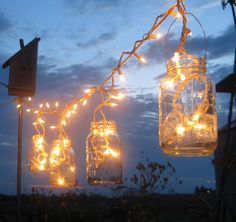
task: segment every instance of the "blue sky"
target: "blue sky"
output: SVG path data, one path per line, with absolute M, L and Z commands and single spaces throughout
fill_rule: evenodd
M 83 88 L 101 83 L 116 64 L 122 51 L 131 49 L 134 42 L 150 29 L 156 17 L 167 9 L 175 1 L 167 0 L 57 0 L 44 0 L 40 1 L 32 0 L 13 1 L 2 0 L 0 11 L 0 60 L 1 64 L 19 49 L 19 39 L 23 38 L 26 44 L 35 37 L 40 37 L 38 56 L 37 87 L 37 93 L 34 99 L 35 104 L 46 100 L 52 102 L 58 100 L 65 102 L 69 102 L 74 98 L 81 95 Z M 161 40 L 147 42 L 140 51 L 150 62 L 146 65 L 139 65 L 135 59 L 131 59 L 123 69 L 127 79 L 124 83 L 118 82 L 119 87 L 125 90 L 128 98 L 121 102 L 116 110 L 111 110 L 109 116 L 117 121 L 124 151 L 124 177 L 130 177 L 135 171 L 135 166 L 141 158 L 140 152 L 144 150 L 144 156 L 163 163 L 170 160 L 176 167 L 178 176 L 185 182 L 175 190 L 179 192 L 192 192 L 195 185 L 214 186 L 214 171 L 211 162 L 214 156 L 197 158 L 172 158 L 163 154 L 158 144 L 158 134 L 157 103 L 159 82 L 160 78 L 166 71 L 165 65 L 164 40 Z M 207 74 L 216 82 L 232 72 L 234 45 L 234 33 L 232 16 L 229 6 L 223 11 L 220 1 L 214 0 L 203 1 L 189 0 L 185 2 L 187 9 L 199 18 L 208 36 L 208 69 Z M 15 193 L 17 144 L 17 113 L 14 103 L 6 106 L 0 106 L 0 193 Z M 88 134 L 94 106 L 90 103 L 76 115 L 72 119 L 67 128 L 68 133 L 72 140 L 73 146 L 77 157 L 78 179 L 81 186 L 87 187 L 85 176 L 85 141 Z M 25 113 L 24 120 L 23 175 L 23 187 L 27 189 L 33 184 L 46 185 L 48 180 L 46 175 L 30 173 L 27 166 L 28 150 L 31 145 L 31 138 L 34 132 L 32 126 L 33 116 Z M 202 33 L 197 23 L 189 16 L 189 26 L 194 34 L 189 40 L 187 45 L 190 52 L 203 56 L 204 50 Z M 217 95 L 217 102 L 219 122 L 220 127 L 226 123 L 228 103 L 228 95 Z M 171 32 L 167 46 L 168 55 L 175 50 L 180 34 L 181 21 L 177 21 Z M 14 98 L 8 96 L 5 89 L 0 86 L 0 105 L 12 101 Z M 165 35 L 172 20 L 168 19 L 158 31 Z M 0 81 L 8 82 L 8 70 L 0 70 Z

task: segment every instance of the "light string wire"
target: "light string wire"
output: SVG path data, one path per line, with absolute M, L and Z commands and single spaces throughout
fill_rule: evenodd
M 59 119 L 58 124 L 49 128 L 53 129 L 57 129 L 59 133 L 62 137 L 68 138 L 64 128 L 66 124 L 66 118 L 69 118 L 72 114 L 76 113 L 77 108 L 81 103 L 84 107 L 96 92 L 100 92 L 101 98 L 101 103 L 95 108 L 93 116 L 93 120 L 96 121 L 96 113 L 99 111 L 104 122 L 106 119 L 104 112 L 103 113 L 102 108 L 107 107 L 112 107 L 118 105 L 109 101 L 112 99 L 122 99 L 118 97 L 122 97 L 120 94 L 116 95 L 112 94 L 118 92 L 115 88 L 115 75 L 117 74 L 121 77 L 123 77 L 122 67 L 126 64 L 131 57 L 134 56 L 141 62 L 146 63 L 146 59 L 137 53 L 138 49 L 148 40 L 158 38 L 154 33 L 159 27 L 169 16 L 178 17 L 182 17 L 183 23 L 181 36 L 180 41 L 178 47 L 176 51 L 180 53 L 186 53 L 186 50 L 184 48 L 184 44 L 190 31 L 187 27 L 186 11 L 185 6 L 183 0 L 177 0 L 177 3 L 171 6 L 163 13 L 156 17 L 155 21 L 153 25 L 149 31 L 143 35 L 142 39 L 135 41 L 132 51 L 126 51 L 122 52 L 118 62 L 117 66 L 113 68 L 110 74 L 101 84 L 96 87 L 93 87 L 85 91 L 85 95 L 75 99 L 70 103 L 65 105 L 65 108 L 60 110 L 58 101 L 55 102 L 55 106 L 51 106 L 47 103 L 39 105 L 39 108 L 32 108 L 31 98 L 29 98 L 29 101 L 25 101 L 26 107 L 27 107 L 26 111 L 36 114 L 38 120 L 44 115 L 53 115 L 57 114 Z M 110 80 L 111 82 L 110 88 L 106 89 L 105 87 Z M 178 12 L 174 12 L 176 8 Z

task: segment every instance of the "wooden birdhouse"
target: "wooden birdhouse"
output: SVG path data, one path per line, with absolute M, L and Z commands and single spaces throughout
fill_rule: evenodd
M 38 43 L 40 40 L 40 38 L 35 38 L 29 43 L 25 46 L 24 45 L 23 40 L 20 41 L 21 45 L 21 50 L 20 50 L 6 61 L 3 65 L 2 67 L 5 68 L 9 66 L 10 66 L 10 70 L 8 88 L 8 93 L 10 96 L 29 97 L 33 96 L 35 94 L 36 84 L 36 79 L 37 59 Z

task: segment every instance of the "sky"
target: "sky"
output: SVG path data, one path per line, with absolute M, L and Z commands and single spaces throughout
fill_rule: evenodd
M 126 51 L 132 49 L 134 42 L 142 37 L 152 26 L 156 17 L 175 2 L 171 0 L 46 0 L 39 1 L 33 0 L 1 0 L 0 15 L 0 62 L 1 66 L 12 54 L 19 50 L 19 39 L 24 39 L 25 45 L 36 37 L 40 37 L 38 52 L 37 83 L 37 90 L 32 102 L 36 104 L 43 102 L 54 102 L 59 100 L 60 104 L 68 103 L 74 98 L 80 97 L 86 88 L 102 83 L 116 65 L 122 51 Z M 123 168 L 124 178 L 129 178 L 136 172 L 135 167 L 137 163 L 148 158 L 152 161 L 163 163 L 169 161 L 175 165 L 177 171 L 175 175 L 183 180 L 183 184 L 175 187 L 175 192 L 193 192 L 195 186 L 215 187 L 214 170 L 212 163 L 213 156 L 188 158 L 180 157 L 176 158 L 165 155 L 159 147 L 158 130 L 158 96 L 159 82 L 166 72 L 165 62 L 175 50 L 179 39 L 181 28 L 181 21 L 178 19 L 171 30 L 167 42 L 165 39 L 169 26 L 173 18 L 169 18 L 157 31 L 164 36 L 159 40 L 151 40 L 145 43 L 139 52 L 147 58 L 148 64 L 139 64 L 136 59 L 130 59 L 123 69 L 125 76 L 125 82 L 116 81 L 117 86 L 123 90 L 127 95 L 124 101 L 120 102 L 118 107 L 109 111 L 108 116 L 116 121 L 118 127 L 123 149 Z M 187 11 L 193 13 L 200 21 L 207 35 L 207 56 L 208 60 L 207 69 L 207 74 L 215 84 L 227 75 L 232 73 L 235 38 L 232 15 L 229 6 L 223 11 L 220 0 L 186 0 Z M 17 125 L 17 112 L 13 97 L 8 96 L 6 88 L 0 86 L 0 193 L 12 194 L 16 193 Z M 91 190 L 86 181 L 85 170 L 85 143 L 89 130 L 93 110 L 95 106 L 93 100 L 77 114 L 72 117 L 66 129 L 72 141 L 77 160 L 77 175 L 80 186 Z M 49 184 L 47 174 L 43 173 L 31 173 L 28 168 L 28 151 L 32 145 L 31 137 L 35 133 L 32 124 L 34 116 L 24 112 L 22 182 L 23 192 L 30 192 L 30 188 L 35 185 L 42 186 Z M 194 35 L 188 39 L 186 46 L 189 52 L 202 56 L 206 47 L 204 43 L 204 38 L 197 22 L 189 15 L 188 24 Z M 217 95 L 218 123 L 220 128 L 226 124 L 229 100 L 229 94 Z M 0 81 L 7 83 L 9 73 L 8 69 L 0 69 Z

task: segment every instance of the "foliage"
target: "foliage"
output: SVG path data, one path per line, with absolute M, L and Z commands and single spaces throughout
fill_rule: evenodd
M 50 192 L 50 194 L 43 189 L 32 189 L 33 193 L 29 195 L 22 195 L 22 222 L 78 222 L 76 221 L 85 222 L 119 222 L 117 221 L 126 222 L 152 222 L 150 221 L 172 222 L 176 221 L 207 222 L 216 221 L 208 212 L 205 205 L 197 195 L 173 194 L 156 194 L 146 195 L 143 197 L 138 196 L 117 198 L 98 195 L 89 195 L 75 191 L 76 192 L 71 192 L 55 195 L 56 190 Z M 16 196 L 8 196 L 0 195 L 0 221 L 7 222 L 16 221 L 17 209 L 15 206 L 17 200 Z M 213 206 L 216 201 L 216 195 L 206 195 L 206 201 Z
M 209 194 L 217 192 L 212 188 L 207 188 L 203 186 L 198 187 L 197 185 L 195 188 L 195 194 Z
M 140 194 L 144 195 L 144 194 L 156 192 L 160 192 L 160 190 L 165 190 L 169 192 L 169 193 L 173 193 L 174 191 L 174 187 L 175 183 L 182 184 L 182 182 L 179 178 L 175 177 L 174 176 L 174 175 L 176 171 L 175 167 L 169 162 L 165 164 L 161 164 L 155 161 L 152 162 L 151 163 L 147 157 L 146 162 L 146 163 L 143 163 L 139 162 L 136 166 L 138 173 L 133 175 L 132 179 L 131 177 L 131 182 L 138 187 Z

